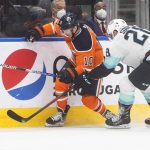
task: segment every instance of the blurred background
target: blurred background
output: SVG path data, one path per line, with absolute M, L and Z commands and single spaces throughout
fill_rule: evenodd
M 20 37 L 24 36 L 27 30 L 35 25 L 35 24 L 40 23 L 44 24 L 52 21 L 52 10 L 51 3 L 52 5 L 52 0 L 0 0 L 0 37 Z M 113 19 L 115 18 L 119 18 L 123 19 L 130 25 L 136 24 L 137 25 L 143 28 L 150 29 L 150 15 L 149 17 L 150 12 L 149 7 L 150 9 L 150 4 L 149 0 L 104 0 L 101 2 L 105 2 L 106 5 L 107 17 L 106 21 L 108 22 Z M 94 5 L 95 3 L 101 1 L 99 0 L 66 0 L 66 7 L 69 6 L 79 6 L 82 11 L 82 13 L 85 18 L 92 17 L 94 16 Z

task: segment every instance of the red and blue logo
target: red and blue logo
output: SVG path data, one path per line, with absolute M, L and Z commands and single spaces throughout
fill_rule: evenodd
M 33 98 L 39 94 L 43 88 L 46 80 L 46 76 L 40 75 L 40 78 L 38 75 L 38 77 L 35 81 L 25 82 L 26 83 L 20 86 L 20 83 L 27 77 L 29 73 L 27 72 L 22 71 L 3 68 L 2 71 L 2 78 L 3 84 L 5 88 L 10 95 L 16 99 L 21 100 L 29 100 Z M 27 49 L 20 49 L 14 52 L 9 55 L 4 63 L 6 64 L 24 68 L 32 69 L 33 66 L 36 61 L 37 57 L 37 53 L 31 50 Z M 42 60 L 42 72 L 46 72 L 46 68 L 44 63 Z M 33 75 L 35 75 L 34 73 Z M 19 88 L 18 86 L 19 84 Z

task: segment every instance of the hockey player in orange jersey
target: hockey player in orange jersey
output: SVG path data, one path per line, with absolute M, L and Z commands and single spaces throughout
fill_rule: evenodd
M 56 79 L 55 86 L 55 95 L 57 96 L 61 94 L 70 87 L 73 82 L 79 80 L 82 75 L 84 76 L 84 72 L 90 70 L 94 68 L 98 65 L 102 63 L 103 59 L 103 51 L 101 46 L 99 42 L 97 41 L 95 33 L 87 26 L 84 24 L 79 23 L 79 22 L 76 15 L 68 12 L 59 20 L 54 21 L 56 22 L 49 23 L 42 26 L 37 26 L 33 29 L 28 32 L 26 36 L 26 39 L 33 42 L 35 40 L 37 40 L 43 36 L 53 34 L 55 34 L 59 36 L 63 36 L 70 49 L 72 53 L 72 58 L 69 59 L 58 74 L 59 78 Z M 114 116 L 110 111 L 106 109 L 105 105 L 103 103 L 98 97 L 100 90 L 101 83 L 101 79 L 97 80 L 96 79 L 91 81 L 90 86 L 85 89 L 81 92 L 83 104 L 90 109 L 100 114 L 107 119 Z M 58 113 L 54 114 L 54 116 L 50 116 L 46 121 L 45 127 L 46 126 L 63 126 L 68 111 L 70 107 L 67 103 L 68 97 L 66 94 L 65 96 L 64 96 L 57 100 L 57 107 Z

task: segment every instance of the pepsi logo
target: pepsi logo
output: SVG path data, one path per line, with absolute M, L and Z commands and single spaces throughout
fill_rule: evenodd
M 2 80 L 4 87 L 11 96 L 18 100 L 29 100 L 33 98 L 39 94 L 43 88 L 46 80 L 46 76 L 33 74 L 27 72 L 16 70 L 4 68 L 2 70 Z M 28 49 L 19 49 L 12 53 L 8 56 L 4 63 L 5 64 L 16 66 L 23 68 L 26 68 L 34 70 L 37 70 L 32 67 L 38 66 L 41 66 L 39 71 L 46 72 L 46 68 L 44 63 L 42 59 L 38 59 L 37 54 L 37 53 L 32 50 Z

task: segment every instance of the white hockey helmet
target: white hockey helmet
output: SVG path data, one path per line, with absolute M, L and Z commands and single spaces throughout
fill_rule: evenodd
M 108 36 L 109 34 L 113 39 L 115 35 L 114 36 L 114 31 L 120 32 L 122 28 L 123 29 L 126 25 L 127 27 L 127 23 L 122 19 L 113 19 L 113 20 L 109 22 L 107 29 Z

